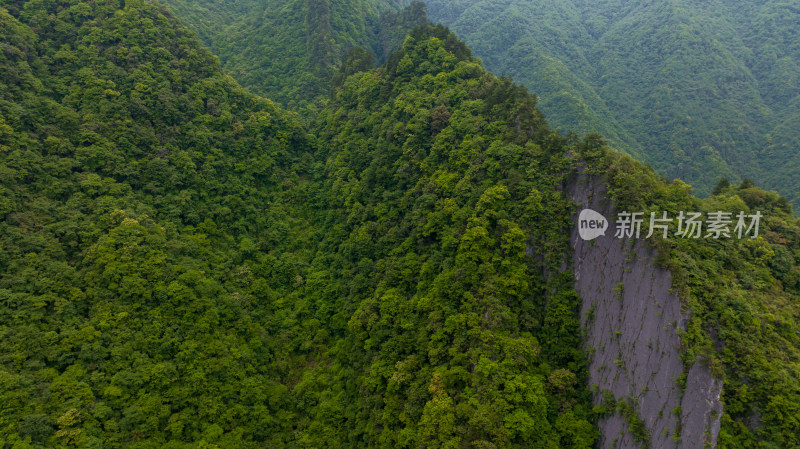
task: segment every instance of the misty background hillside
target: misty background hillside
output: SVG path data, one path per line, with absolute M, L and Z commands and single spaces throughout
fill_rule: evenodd
M 539 105 L 552 125 L 563 132 L 600 133 L 613 146 L 650 164 L 665 177 L 685 180 L 702 196 L 708 196 L 721 177 L 737 183 L 747 177 L 793 201 L 800 200 L 800 29 L 800 4 L 796 0 L 741 2 L 735 0 L 646 2 L 562 0 L 554 1 L 432 0 L 425 2 L 428 20 L 450 27 L 496 75 L 509 75 L 539 97 Z M 399 20 L 395 13 L 408 3 L 367 0 L 344 3 L 324 0 L 259 2 L 250 0 L 231 2 L 165 0 L 221 59 L 224 68 L 245 86 L 295 110 L 323 92 L 332 69 L 349 49 L 358 45 L 370 50 L 379 64 L 387 57 L 387 49 L 399 43 L 407 30 L 425 20 L 419 5 Z

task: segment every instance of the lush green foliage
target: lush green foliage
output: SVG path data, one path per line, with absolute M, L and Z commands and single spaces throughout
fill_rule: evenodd
M 335 106 L 324 110 L 318 130 L 322 179 L 319 202 L 329 208 L 321 227 L 329 230 L 312 265 L 328 273 L 331 287 L 341 295 L 319 298 L 316 310 L 332 309 L 335 334 L 348 335 L 347 377 L 359 379 L 360 393 L 353 404 L 347 399 L 339 406 L 365 422 L 349 443 L 359 446 L 422 447 L 591 447 L 595 436 L 585 384 L 585 364 L 576 312 L 580 303 L 567 274 L 555 274 L 568 247 L 569 205 L 557 188 L 567 174 L 569 142 L 549 130 L 530 95 L 509 82 L 486 73 L 465 46 L 443 28 L 426 27 L 411 34 L 382 70 L 350 76 L 338 94 Z M 528 251 L 540 254 L 540 259 L 528 257 Z
M 800 11 L 797 0 L 742 2 L 727 0 L 700 3 L 687 0 L 660 3 L 583 0 L 557 1 L 429 0 L 430 19 L 451 27 L 475 52 L 492 72 L 511 76 L 540 96 L 540 106 L 556 129 L 581 133 L 597 132 L 605 137 L 611 145 L 653 165 L 661 173 L 687 181 L 702 195 L 708 195 L 719 176 L 737 180 L 748 177 L 778 191 L 796 203 L 800 198 L 800 111 Z M 402 13 L 393 13 L 398 4 L 384 0 L 352 0 L 344 2 L 285 0 L 263 3 L 253 0 L 188 2 L 184 0 L 165 0 L 221 59 L 225 69 L 245 86 L 307 116 L 316 113 L 319 96 L 328 92 L 330 79 L 343 54 L 357 45 L 369 49 L 380 64 L 411 27 L 425 22 L 425 12 L 419 5 Z
M 279 301 L 294 291 L 300 248 L 307 233 L 302 219 L 287 212 L 303 199 L 292 194 L 304 173 L 307 140 L 295 121 L 268 101 L 251 96 L 221 72 L 213 57 L 163 9 L 141 1 L 109 2 L 3 2 L 0 11 L 0 216 L 0 447 L 197 447 L 201 440 L 227 447 L 246 447 L 248 441 L 267 441 L 292 418 L 285 376 L 293 364 L 292 352 L 305 336 L 294 335 L 288 311 L 277 312 Z
M 507 73 L 541 97 L 541 107 L 555 127 L 581 132 L 597 132 L 609 139 L 610 144 L 652 164 L 660 173 L 685 180 L 706 196 L 721 175 L 736 179 L 749 177 L 784 194 L 796 203 L 800 198 L 800 130 L 800 4 L 795 0 L 741 2 L 736 0 L 654 2 L 607 0 L 534 1 L 430 0 L 426 1 L 431 19 L 451 27 L 495 73 Z
M 553 274 L 565 255 L 569 205 L 555 187 L 567 169 L 567 141 L 549 131 L 530 94 L 485 72 L 462 43 L 440 28 L 420 29 L 381 71 L 351 76 L 311 136 L 269 101 L 253 97 L 221 73 L 214 59 L 158 5 L 137 0 L 80 1 L 3 1 L 0 18 L 3 45 L 0 76 L 0 206 L 0 447 L 419 447 L 590 447 L 595 438 L 576 311 L 580 302 L 567 275 Z
M 189 1 L 185 0 L 165 0 L 179 19 L 196 32 L 205 44 L 219 57 L 225 70 L 253 92 L 267 97 L 287 107 L 305 114 L 315 113 L 320 97 L 326 97 L 330 89 L 330 81 L 344 54 L 352 48 L 360 46 L 372 52 L 377 62 L 382 63 L 390 51 L 400 44 L 408 31 L 426 21 L 424 5 L 418 2 L 399 12 L 398 3 L 387 0 L 356 0 L 340 1 L 320 0 L 277 0 L 266 2 L 255 0 L 224 1 L 220 0 Z

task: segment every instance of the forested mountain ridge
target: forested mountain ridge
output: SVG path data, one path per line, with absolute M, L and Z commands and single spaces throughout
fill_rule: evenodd
M 800 97 L 800 2 L 764 1 L 742 3 L 733 0 L 648 2 L 591 1 L 575 0 L 554 2 L 536 1 L 431 0 L 426 2 L 431 20 L 450 26 L 484 61 L 489 71 L 508 74 L 541 97 L 541 107 L 553 125 L 560 129 L 602 133 L 615 146 L 653 165 L 661 174 L 686 180 L 700 195 L 707 195 L 720 177 L 738 180 L 747 176 L 795 201 L 800 199 L 800 182 L 797 157 L 800 140 L 797 105 Z
M 375 61 L 382 63 L 410 30 L 426 21 L 423 3 L 414 3 L 403 11 L 397 0 L 355 0 L 341 1 L 319 0 L 280 0 L 265 2 L 257 0 L 240 0 L 232 2 L 215 0 L 191 1 L 179 0 L 164 1 L 187 26 L 196 31 L 204 44 L 220 57 L 223 68 L 254 93 L 268 97 L 295 111 L 314 111 L 320 95 L 326 98 L 331 89 L 330 80 L 344 55 L 356 46 L 366 48 L 373 54 Z
M 425 26 L 412 33 L 382 67 L 342 78 L 333 99 L 306 128 L 294 116 L 242 89 L 163 7 L 147 1 L 1 1 L 0 150 L 0 447 L 219 447 L 592 447 L 598 436 L 597 419 L 618 414 L 645 440 L 637 408 L 625 402 L 594 404 L 578 312 L 582 301 L 574 289 L 569 238 L 575 206 L 564 193 L 579 171 L 602 177 L 618 207 L 652 210 L 761 210 L 766 216 L 760 240 L 719 242 L 672 240 L 659 247 L 693 316 L 682 343 L 687 363 L 703 356 L 728 386 L 719 444 L 726 447 L 797 446 L 799 228 L 786 201 L 751 185 L 721 186 L 707 202 L 692 198 L 685 183 L 669 183 L 634 161 L 608 151 L 596 135 L 581 140 L 552 132 L 526 90 L 486 72 L 467 47 L 442 27 Z M 340 68 L 347 74 L 359 66 L 357 57 Z

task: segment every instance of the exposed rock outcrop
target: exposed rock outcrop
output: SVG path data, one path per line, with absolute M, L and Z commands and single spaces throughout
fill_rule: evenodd
M 712 376 L 710 370 L 699 359 L 692 366 L 688 373 L 687 378 L 685 392 L 682 402 L 682 413 L 681 418 L 683 438 L 681 448 L 690 449 L 706 449 L 706 442 L 710 443 L 711 447 L 715 448 L 720 429 L 720 418 L 722 414 L 722 406 L 720 398 L 722 390 L 722 382 Z
M 611 223 L 605 235 L 589 241 L 580 238 L 576 224 L 572 233 L 573 267 L 576 280 L 575 287 L 583 300 L 581 318 L 586 336 L 586 345 L 591 354 L 590 385 L 595 391 L 595 403 L 601 403 L 611 392 L 616 403 L 624 403 L 598 422 L 601 432 L 600 447 L 623 449 L 645 447 L 664 449 L 704 448 L 707 441 L 714 449 L 719 428 L 721 382 L 713 378 L 707 366 L 700 361 L 695 363 L 686 375 L 685 392 L 678 383 L 685 371 L 681 358 L 681 342 L 677 329 L 685 329 L 688 312 L 682 310 L 680 298 L 672 292 L 671 272 L 656 265 L 656 251 L 645 240 L 645 228 L 640 239 L 614 237 L 615 208 L 607 199 L 605 186 L 600 178 L 581 175 L 569 186 L 567 194 L 579 205 L 579 209 L 590 208 L 604 215 Z

